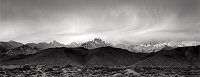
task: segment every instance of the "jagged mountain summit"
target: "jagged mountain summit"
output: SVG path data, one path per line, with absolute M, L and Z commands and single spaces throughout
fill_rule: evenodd
M 83 43 L 79 43 L 73 42 L 68 45 L 66 45 L 66 47 L 71 48 L 77 47 L 81 47 L 81 44 Z
M 81 47 L 83 47 L 89 49 L 93 49 L 102 47 L 111 46 L 113 46 L 111 44 L 104 41 L 99 38 L 95 38 L 94 40 L 90 41 L 87 42 L 82 44 Z
M 156 43 L 147 43 L 136 45 L 131 45 L 121 44 L 117 44 L 109 43 L 104 41 L 99 38 L 95 38 L 94 40 L 86 42 L 87 43 L 82 43 L 81 45 L 76 43 L 74 43 L 74 46 L 77 47 L 79 46 L 82 47 L 89 49 L 93 49 L 101 47 L 112 46 L 110 47 L 120 48 L 128 50 L 132 52 L 140 52 L 145 53 L 156 52 L 162 50 L 169 50 L 179 47 L 191 46 L 195 46 L 200 45 L 200 42 L 192 41 L 187 41 L 177 42 L 175 41 L 165 42 L 154 44 Z
M 66 45 L 58 42 L 54 40 L 51 42 L 49 43 L 51 44 L 55 47 L 66 47 Z

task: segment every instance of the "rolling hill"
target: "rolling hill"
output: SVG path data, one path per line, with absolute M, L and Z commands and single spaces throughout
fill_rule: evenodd
M 15 57 L 8 59 L 3 63 L 8 64 L 37 64 L 52 65 L 57 65 L 68 64 L 79 65 L 83 64 L 80 62 L 84 61 L 84 56 L 83 56 L 86 51 L 87 51 L 87 49 L 81 48 L 48 48 L 50 49 L 46 49 L 39 52 L 35 54 L 26 56 L 27 57 L 21 58 L 16 60 Z
M 136 57 L 136 54 L 134 53 L 123 49 L 110 47 L 100 47 L 102 48 L 98 48 L 88 51 L 90 52 L 87 57 L 88 61 L 86 64 L 87 65 L 131 65 L 141 60 L 140 58 Z
M 192 46 L 188 47 L 179 47 L 175 49 L 171 50 L 162 50 L 158 52 L 157 53 L 156 55 L 149 58 L 143 60 L 135 64 L 137 66 L 180 66 L 191 65 L 195 65 L 199 66 L 200 60 L 199 62 L 200 53 L 199 55 L 200 51 L 200 46 Z
M 107 66 L 116 65 L 131 65 L 141 60 L 141 59 L 136 57 L 135 53 L 122 49 L 110 47 L 106 47 L 98 48 L 90 50 L 81 47 L 75 48 L 67 48 L 64 47 L 60 48 L 52 48 L 46 49 L 34 54 L 30 55 L 20 55 L 25 57 L 14 56 L 16 57 L 9 58 L 6 60 L 4 60 L 3 64 L 37 64 L 54 65 L 66 64 L 81 65 L 109 65 Z
M 161 50 L 157 52 L 149 53 L 136 53 L 123 49 L 110 47 L 105 47 L 97 48 L 89 50 L 85 48 L 82 47 L 70 48 L 63 47 L 59 48 L 51 48 L 43 50 L 34 54 L 24 55 L 8 56 L 4 55 L 4 60 L 1 60 L 1 64 L 36 64 L 55 65 L 63 65 L 67 64 L 78 65 L 102 65 L 107 66 L 122 65 L 126 65 L 145 66 L 180 66 L 191 65 L 195 65 L 199 66 L 200 62 L 200 46 L 180 47 L 177 48 L 172 50 Z

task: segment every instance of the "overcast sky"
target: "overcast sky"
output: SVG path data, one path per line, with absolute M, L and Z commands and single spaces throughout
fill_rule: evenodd
M 30 42 L 46 42 L 54 40 L 67 44 L 67 43 L 75 41 L 85 41 L 93 39 L 91 38 L 99 37 L 105 40 L 110 42 L 123 43 L 134 43 L 155 41 L 180 40 L 187 40 L 200 41 L 200 0 L 0 0 L 0 40 L 3 41 L 15 40 L 23 43 Z

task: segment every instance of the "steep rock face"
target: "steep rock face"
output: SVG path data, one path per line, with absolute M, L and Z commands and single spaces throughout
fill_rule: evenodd
M 71 48 L 77 47 L 81 47 L 81 43 L 72 42 L 73 43 L 71 43 L 68 45 L 65 46 Z
M 111 46 L 109 43 L 105 43 L 107 42 L 100 40 L 102 39 L 96 38 L 94 40 L 90 41 L 87 42 L 82 44 L 81 46 L 88 49 L 93 49 L 102 47 Z
M 11 56 L 16 55 L 23 54 L 27 55 L 28 54 L 33 54 L 39 51 L 37 51 L 37 50 L 27 45 L 25 45 L 15 48 L 11 49 L 7 52 L 6 53 L 6 54 Z
M 53 41 L 49 43 L 55 47 L 66 47 L 66 45 L 60 43 L 54 40 L 55 41 Z

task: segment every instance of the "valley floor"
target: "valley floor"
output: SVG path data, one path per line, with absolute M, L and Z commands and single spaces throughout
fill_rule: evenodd
M 168 67 L 159 67 L 151 66 L 153 67 L 138 66 L 134 66 L 112 67 L 94 66 L 78 66 L 66 65 L 62 66 L 40 65 L 0 65 L 0 77 L 41 77 L 188 77 L 186 76 L 193 77 L 199 77 L 200 75 L 200 69 L 199 67 L 191 66 L 186 66 L 182 67 L 178 66 Z

